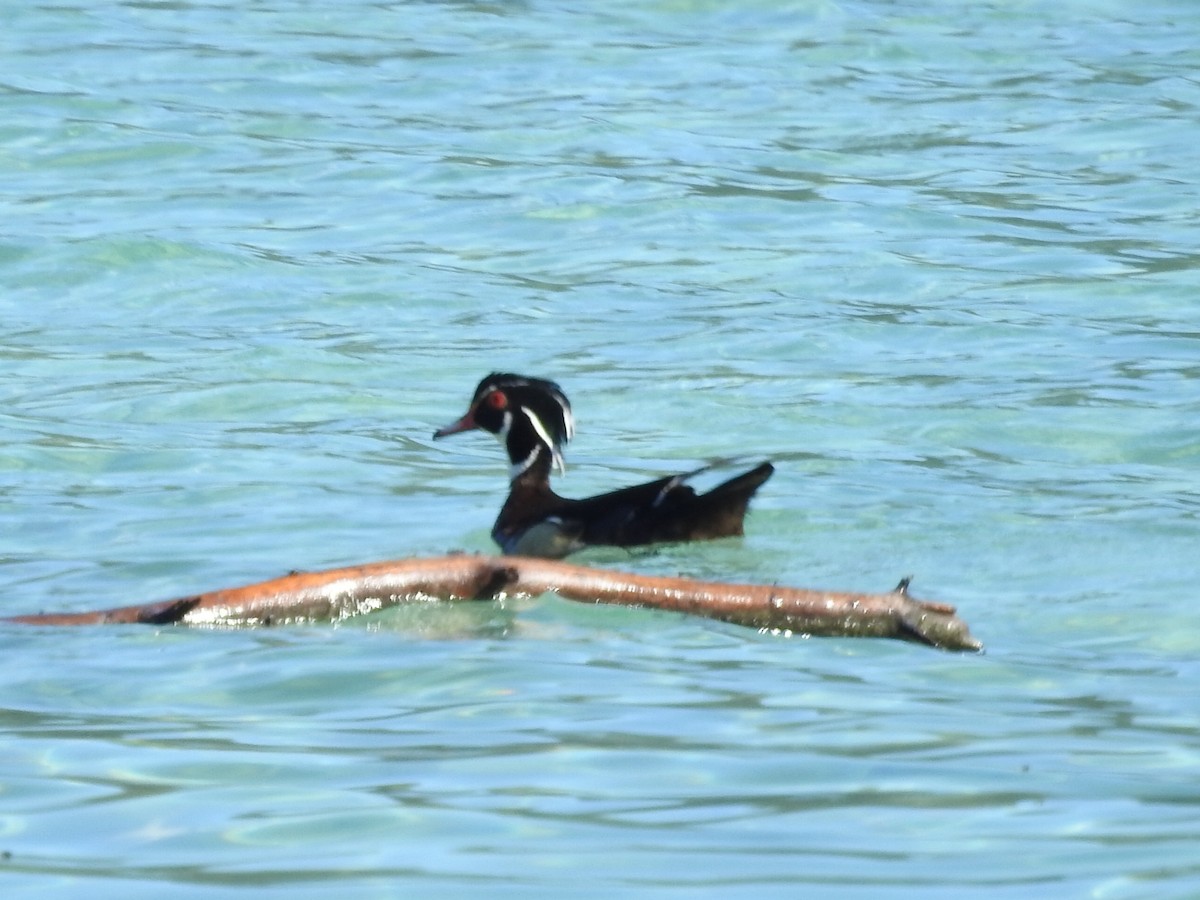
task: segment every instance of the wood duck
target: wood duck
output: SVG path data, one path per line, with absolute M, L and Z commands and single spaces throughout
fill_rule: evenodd
M 749 500 L 775 469 L 767 461 L 699 495 L 686 481 L 710 466 L 584 499 L 567 499 L 552 491 L 549 478 L 553 467 L 565 473 L 562 449 L 574 434 L 574 423 L 570 402 L 555 382 L 508 373 L 492 373 L 479 382 L 465 416 L 434 433 L 434 439 L 478 428 L 494 434 L 506 449 L 510 464 L 510 492 L 490 533 L 505 554 L 560 558 L 584 547 L 602 545 L 628 547 L 658 542 L 701 540 L 741 535 Z

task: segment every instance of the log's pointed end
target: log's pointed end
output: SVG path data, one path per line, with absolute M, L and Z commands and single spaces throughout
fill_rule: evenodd
M 184 622 L 186 614 L 199 603 L 200 597 L 190 597 L 177 600 L 165 601 L 143 605 L 77 613 L 54 614 L 50 613 L 17 616 L 2 618 L 0 622 L 30 625 L 68 626 L 123 624 L 141 624 L 164 625 Z
M 957 609 L 953 605 L 917 599 L 908 592 L 914 576 L 908 575 L 902 578 L 891 593 L 899 599 L 902 605 L 897 616 L 897 637 L 945 650 L 982 653 L 984 649 L 983 643 L 972 636 L 966 623 L 957 616 Z
M 944 650 L 983 653 L 984 645 L 972 635 L 966 623 L 955 615 L 951 606 L 949 614 L 936 609 L 932 605 L 914 601 L 912 608 L 902 611 L 898 617 L 898 637 Z

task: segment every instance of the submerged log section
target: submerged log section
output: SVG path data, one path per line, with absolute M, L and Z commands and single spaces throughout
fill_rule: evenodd
M 914 641 L 949 650 L 982 650 L 952 606 L 917 600 L 908 594 L 906 580 L 890 593 L 866 594 L 818 591 L 768 585 L 744 585 L 632 574 L 532 558 L 453 555 L 439 558 L 401 560 L 311 573 L 298 573 L 248 586 L 210 592 L 168 601 L 91 612 L 16 616 L 4 621 L 40 625 L 77 625 L 115 623 L 178 624 L 202 626 L 266 625 L 341 619 L 400 603 L 421 600 L 483 600 L 554 593 L 573 601 L 647 607 L 703 616 L 750 627 L 808 635 L 883 637 Z

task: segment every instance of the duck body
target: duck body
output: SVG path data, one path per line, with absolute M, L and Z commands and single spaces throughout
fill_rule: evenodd
M 655 543 L 703 540 L 743 535 L 746 510 L 754 493 L 772 474 L 775 468 L 767 461 L 700 494 L 686 481 L 709 467 L 581 499 L 565 498 L 554 492 L 549 482 L 552 468 L 563 469 L 562 446 L 573 436 L 574 424 L 570 403 L 555 382 L 507 373 L 494 373 L 481 380 L 465 416 L 434 434 L 435 439 L 476 428 L 492 432 L 505 447 L 510 460 L 510 491 L 491 532 L 504 554 L 559 558 L 589 546 L 638 546 Z
M 548 481 L 520 477 L 514 481 L 492 531 L 493 538 L 506 554 L 558 558 L 585 547 L 602 545 L 628 547 L 655 543 L 714 539 L 744 534 L 744 519 L 751 496 L 775 471 L 771 463 L 764 463 L 699 495 L 685 480 L 706 469 L 664 478 L 583 499 L 567 499 L 553 492 Z

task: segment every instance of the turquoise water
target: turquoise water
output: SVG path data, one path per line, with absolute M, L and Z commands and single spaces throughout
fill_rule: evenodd
M 1200 623 L 1196 611 L 1200 501 L 1200 223 L 1200 6 L 1190 2 L 407 3 L 155 2 L 18 5 L 2 14 L 0 486 L 2 614 L 136 603 L 316 568 L 460 548 L 482 550 L 505 487 L 500 450 L 485 435 L 432 444 L 432 429 L 459 415 L 480 375 L 498 367 L 558 378 L 572 397 L 580 425 L 561 490 L 578 496 L 735 455 L 777 461 L 741 540 L 579 558 L 640 571 L 874 591 L 914 573 L 914 593 L 956 604 L 989 652 L 965 657 L 892 642 L 791 639 L 653 612 L 578 606 L 548 596 L 515 605 L 400 609 L 340 626 L 225 632 L 143 628 L 0 629 L 0 889 L 9 896 L 477 896 L 1200 897 Z

